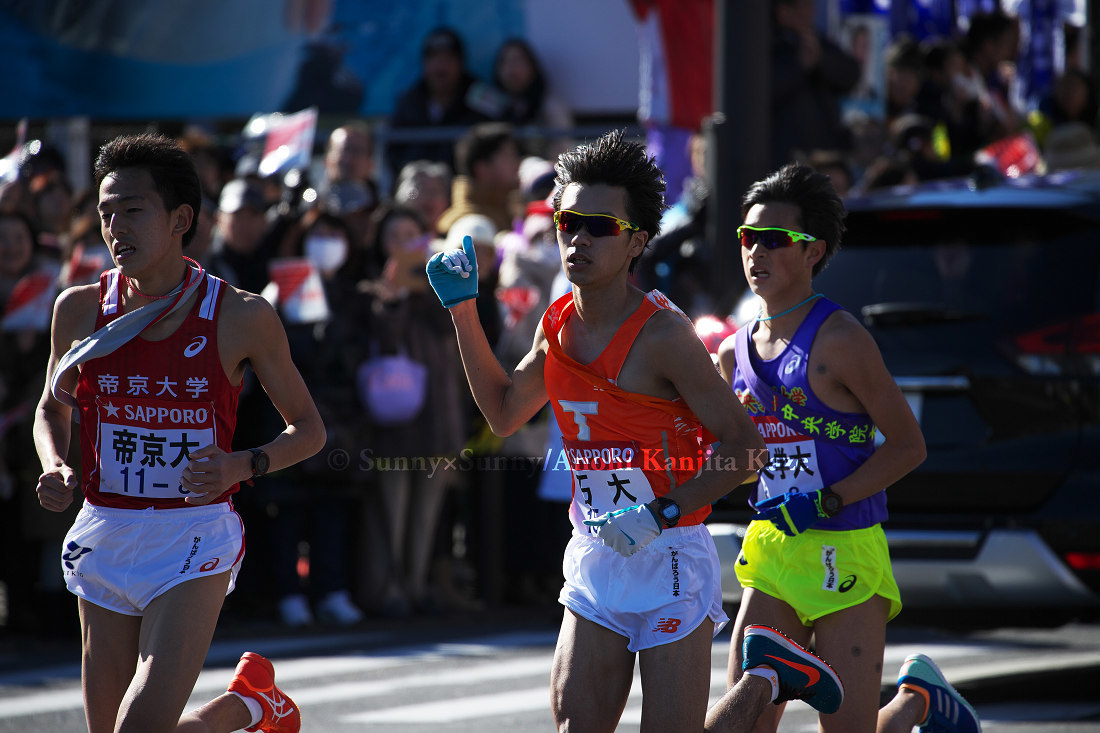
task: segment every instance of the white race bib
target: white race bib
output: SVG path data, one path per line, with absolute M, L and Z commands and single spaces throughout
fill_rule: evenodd
M 768 417 L 756 420 L 757 426 L 768 445 L 771 461 L 759 471 L 759 490 L 758 501 L 784 494 L 793 489 L 806 493 L 823 488 L 823 483 L 818 465 L 816 446 L 813 440 L 794 431 L 778 419 Z
M 143 498 L 181 498 L 189 494 L 181 485 L 181 475 L 188 462 L 191 451 L 216 443 L 216 428 L 213 402 L 184 403 L 116 395 L 96 397 L 99 420 L 98 450 L 100 474 L 99 491 Z
M 611 441 L 567 441 L 563 445 L 573 473 L 573 499 L 569 510 L 573 526 L 587 533 L 594 533 L 593 528 L 584 525 L 583 521 L 642 503 L 648 503 L 656 497 L 644 471 L 645 457 L 635 443 Z

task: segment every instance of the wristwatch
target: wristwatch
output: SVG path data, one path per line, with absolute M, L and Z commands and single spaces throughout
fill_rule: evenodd
M 841 511 L 844 505 L 843 499 L 828 486 L 821 489 L 820 504 L 822 509 L 828 517 L 832 517 Z
M 269 467 L 269 457 L 262 449 L 256 448 L 249 449 L 252 456 L 251 466 L 253 478 L 261 476 L 265 474 Z
M 658 513 L 666 528 L 670 528 L 677 525 L 681 517 L 681 511 L 679 505 L 674 501 L 665 497 L 657 497 Z

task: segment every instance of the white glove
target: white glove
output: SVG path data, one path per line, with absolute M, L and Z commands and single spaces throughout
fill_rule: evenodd
M 629 557 L 641 550 L 662 533 L 661 523 L 648 504 L 640 504 L 603 515 L 597 518 L 583 521 L 586 525 L 598 528 L 598 534 L 607 546 L 625 557 Z

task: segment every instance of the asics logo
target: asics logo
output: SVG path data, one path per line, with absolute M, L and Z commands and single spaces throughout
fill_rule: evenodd
M 840 584 L 839 589 L 840 592 L 843 593 L 850 591 L 855 585 L 857 581 L 857 575 L 850 575 Z
M 203 336 L 197 336 L 184 350 L 184 355 L 187 359 L 195 356 L 203 350 L 207 343 L 207 337 Z
M 808 679 L 806 686 L 808 688 L 813 686 L 820 678 L 820 672 L 812 666 L 802 664 L 784 659 L 780 657 L 772 655 L 764 655 L 775 660 L 807 675 Z
M 64 565 L 71 570 L 75 568 L 75 564 L 82 556 L 91 552 L 93 548 L 81 546 L 74 542 L 70 541 L 66 546 L 67 552 L 63 554 Z
M 294 713 L 295 709 L 293 704 L 289 699 L 277 694 L 278 690 L 273 690 L 274 695 L 270 695 L 257 691 L 255 693 L 270 705 L 272 713 L 272 724 Z

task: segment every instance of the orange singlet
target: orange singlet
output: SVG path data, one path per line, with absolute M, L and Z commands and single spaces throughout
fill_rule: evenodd
M 650 317 L 662 309 L 684 314 L 656 289 L 648 293 L 640 306 L 623 324 L 598 358 L 583 365 L 566 355 L 560 344 L 561 329 L 575 311 L 571 292 L 561 297 L 548 308 L 541 321 L 549 346 L 544 372 L 550 401 L 563 435 L 563 445 L 573 473 L 573 492 L 569 515 L 576 532 L 593 535 L 583 520 L 652 500 L 696 475 L 707 457 L 703 430 L 697 418 L 681 399 L 670 400 L 629 392 L 618 387 L 615 381 L 638 334 Z M 709 505 L 681 518 L 679 527 L 700 524 L 710 513 Z

